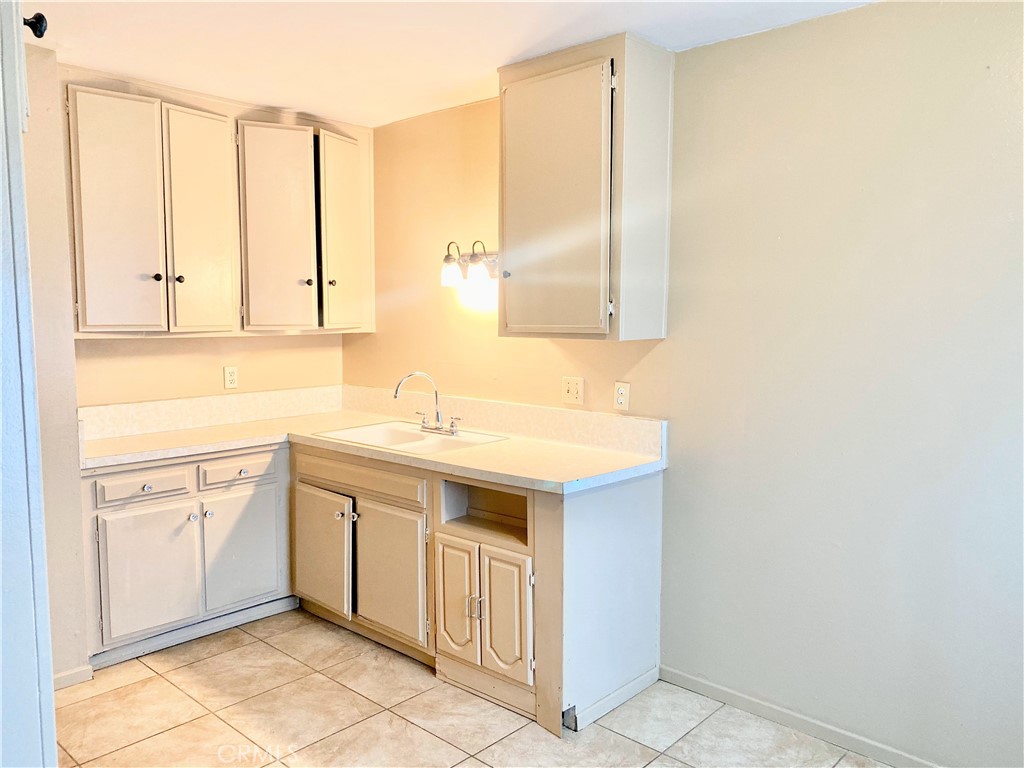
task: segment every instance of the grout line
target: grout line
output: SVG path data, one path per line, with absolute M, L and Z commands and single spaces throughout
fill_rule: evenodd
M 136 660 L 143 664 L 155 674 L 161 676 L 168 672 L 183 668 L 199 662 L 208 660 L 224 654 L 253 644 L 253 642 L 259 640 L 243 630 L 243 634 L 249 637 L 253 637 L 254 641 L 249 641 L 237 646 L 216 652 L 212 654 L 180 665 L 163 671 L 159 671 L 146 662 L 144 656 L 136 657 Z M 151 656 L 174 648 L 211 637 L 218 632 L 178 644 L 146 655 Z M 235 628 L 230 628 L 220 631 L 224 632 Z
M 836 768 L 839 764 L 849 753 L 848 751 L 844 751 L 843 753 L 836 761 L 832 766 L 832 768 Z
M 676 740 L 671 743 L 666 749 L 661 751 L 661 754 L 667 754 L 667 751 L 683 740 L 687 736 L 720 711 L 726 706 L 724 703 L 718 702 L 719 706 L 702 719 Z M 689 765 L 684 763 L 671 755 L 666 755 L 680 762 L 684 765 Z M 713 701 L 717 700 L 709 699 Z

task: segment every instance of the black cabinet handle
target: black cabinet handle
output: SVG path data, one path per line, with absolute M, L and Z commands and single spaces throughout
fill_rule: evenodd
M 313 279 L 307 279 L 306 278 L 305 283 L 307 286 L 312 286 L 314 283 Z
M 161 273 L 157 273 L 152 276 L 152 279 L 158 282 L 162 281 L 163 280 L 163 276 Z
M 333 279 L 332 279 L 328 281 L 328 284 L 333 287 L 337 285 L 337 281 Z
M 184 283 L 185 281 L 185 277 L 181 275 L 179 275 L 175 277 L 175 281 L 178 283 Z

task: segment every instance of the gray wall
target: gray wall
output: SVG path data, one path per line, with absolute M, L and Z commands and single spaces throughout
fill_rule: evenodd
M 883 4 L 678 54 L 670 336 L 652 355 L 671 383 L 670 468 L 666 476 L 663 654 L 664 676 L 796 722 L 799 715 L 925 759 L 949 765 L 997 766 L 1022 764 L 1022 257 L 1021 4 Z

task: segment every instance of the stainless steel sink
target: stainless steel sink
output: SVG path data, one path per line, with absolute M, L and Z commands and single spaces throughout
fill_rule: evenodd
M 499 441 L 507 438 L 501 436 L 472 432 L 460 432 L 456 435 L 448 435 L 421 431 L 420 425 L 408 422 L 395 421 L 318 433 L 317 436 L 339 441 L 388 449 L 411 454 L 431 454 Z

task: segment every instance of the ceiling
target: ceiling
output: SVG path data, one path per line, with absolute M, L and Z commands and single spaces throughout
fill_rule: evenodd
M 418 2 L 341 3 L 337 2 L 22 2 L 24 15 L 44 11 L 50 24 L 43 45 L 56 49 L 59 61 L 246 102 L 296 111 L 371 126 L 496 96 L 498 66 L 627 30 L 674 51 L 741 36 L 854 7 L 863 2 Z

